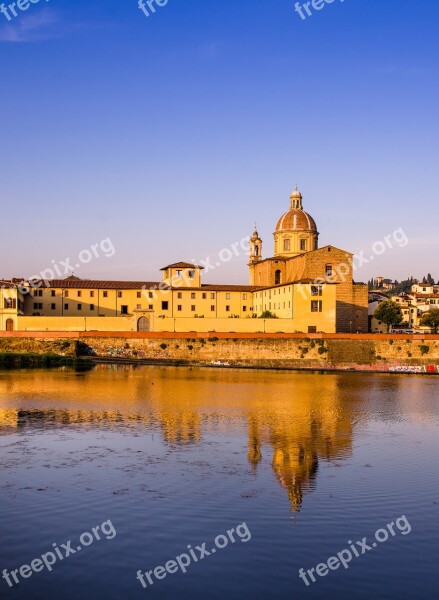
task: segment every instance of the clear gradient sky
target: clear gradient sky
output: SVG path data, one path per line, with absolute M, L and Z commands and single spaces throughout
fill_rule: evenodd
M 402 227 L 410 241 L 404 249 L 395 247 L 362 268 L 356 279 L 363 282 L 376 274 L 401 279 L 408 275 L 439 277 L 438 256 L 439 135 L 439 69 L 439 0 L 338 0 L 303 21 L 295 11 L 293 0 L 171 0 L 147 19 L 134 0 L 42 0 L 10 21 L 0 13 L 0 190 L 2 221 L 0 277 L 31 275 L 92 245 L 110 236 L 116 250 L 114 257 L 97 259 L 75 272 L 81 278 L 160 280 L 159 268 L 170 262 L 217 257 L 219 251 L 251 233 L 255 222 L 264 241 L 264 257 L 273 255 L 273 230 L 278 217 L 289 207 L 289 196 L 296 182 L 304 195 L 304 208 L 314 216 L 321 233 L 320 242 L 370 256 L 372 244 Z M 205 276 L 208 283 L 247 283 L 248 276 L 244 254 Z

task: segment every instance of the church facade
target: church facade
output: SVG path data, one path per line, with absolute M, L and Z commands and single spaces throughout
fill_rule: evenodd
M 27 331 L 186 332 L 319 333 L 368 332 L 368 291 L 366 285 L 354 283 L 351 254 L 332 246 L 319 247 L 319 234 L 314 219 L 303 210 L 302 195 L 296 187 L 290 198 L 290 207 L 277 222 L 274 233 L 274 254 L 268 258 L 263 258 L 263 244 L 256 229 L 249 240 L 249 285 L 202 284 L 202 266 L 180 261 L 162 268 L 162 282 L 85 280 L 74 276 L 52 281 L 5 280 L 0 282 L 0 331 Z

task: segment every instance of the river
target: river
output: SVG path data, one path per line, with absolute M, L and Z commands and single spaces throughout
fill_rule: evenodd
M 358 373 L 310 373 L 206 368 L 134 367 L 104 365 L 82 373 L 72 369 L 0 371 L 0 545 L 1 597 L 31 600 L 118 600 L 122 598 L 195 599 L 385 599 L 437 598 L 436 568 L 439 563 L 439 380 L 431 377 Z

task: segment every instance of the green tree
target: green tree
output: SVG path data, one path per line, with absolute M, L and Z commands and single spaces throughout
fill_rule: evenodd
M 439 309 L 434 308 L 429 311 L 425 313 L 422 317 L 420 324 L 423 326 L 427 326 L 431 329 L 432 333 L 437 334 L 439 330 Z
M 377 308 L 374 314 L 374 316 L 377 320 L 382 322 L 387 325 L 387 330 L 389 331 L 391 326 L 396 326 L 400 325 L 403 321 L 403 314 L 399 305 L 391 300 L 381 302 Z
M 273 318 L 277 318 L 276 314 L 273 313 L 267 310 L 266 310 L 261 314 L 260 318 L 265 319 Z

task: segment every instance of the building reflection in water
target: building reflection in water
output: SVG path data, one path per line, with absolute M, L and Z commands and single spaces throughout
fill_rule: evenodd
M 47 373 L 42 381 L 37 374 L 28 374 L 24 379 L 17 377 L 5 387 L 0 384 L 0 433 L 6 434 L 15 429 L 60 427 L 79 425 L 84 427 L 112 429 L 122 424 L 126 427 L 139 426 L 146 430 L 160 431 L 167 445 L 202 445 L 202 430 L 214 431 L 219 435 L 233 431 L 240 436 L 246 431 L 248 436 L 248 460 L 254 473 L 268 460 L 278 483 L 287 492 L 293 513 L 300 511 L 304 495 L 314 489 L 319 466 L 322 461 L 342 460 L 350 456 L 352 447 L 353 423 L 356 419 L 356 397 L 362 398 L 362 383 L 353 379 L 347 387 L 336 374 L 325 376 L 270 372 L 234 371 L 167 369 L 146 369 L 98 370 L 80 377 L 61 379 L 58 373 Z M 10 405 L 10 398 L 22 401 L 23 409 L 1 407 Z

